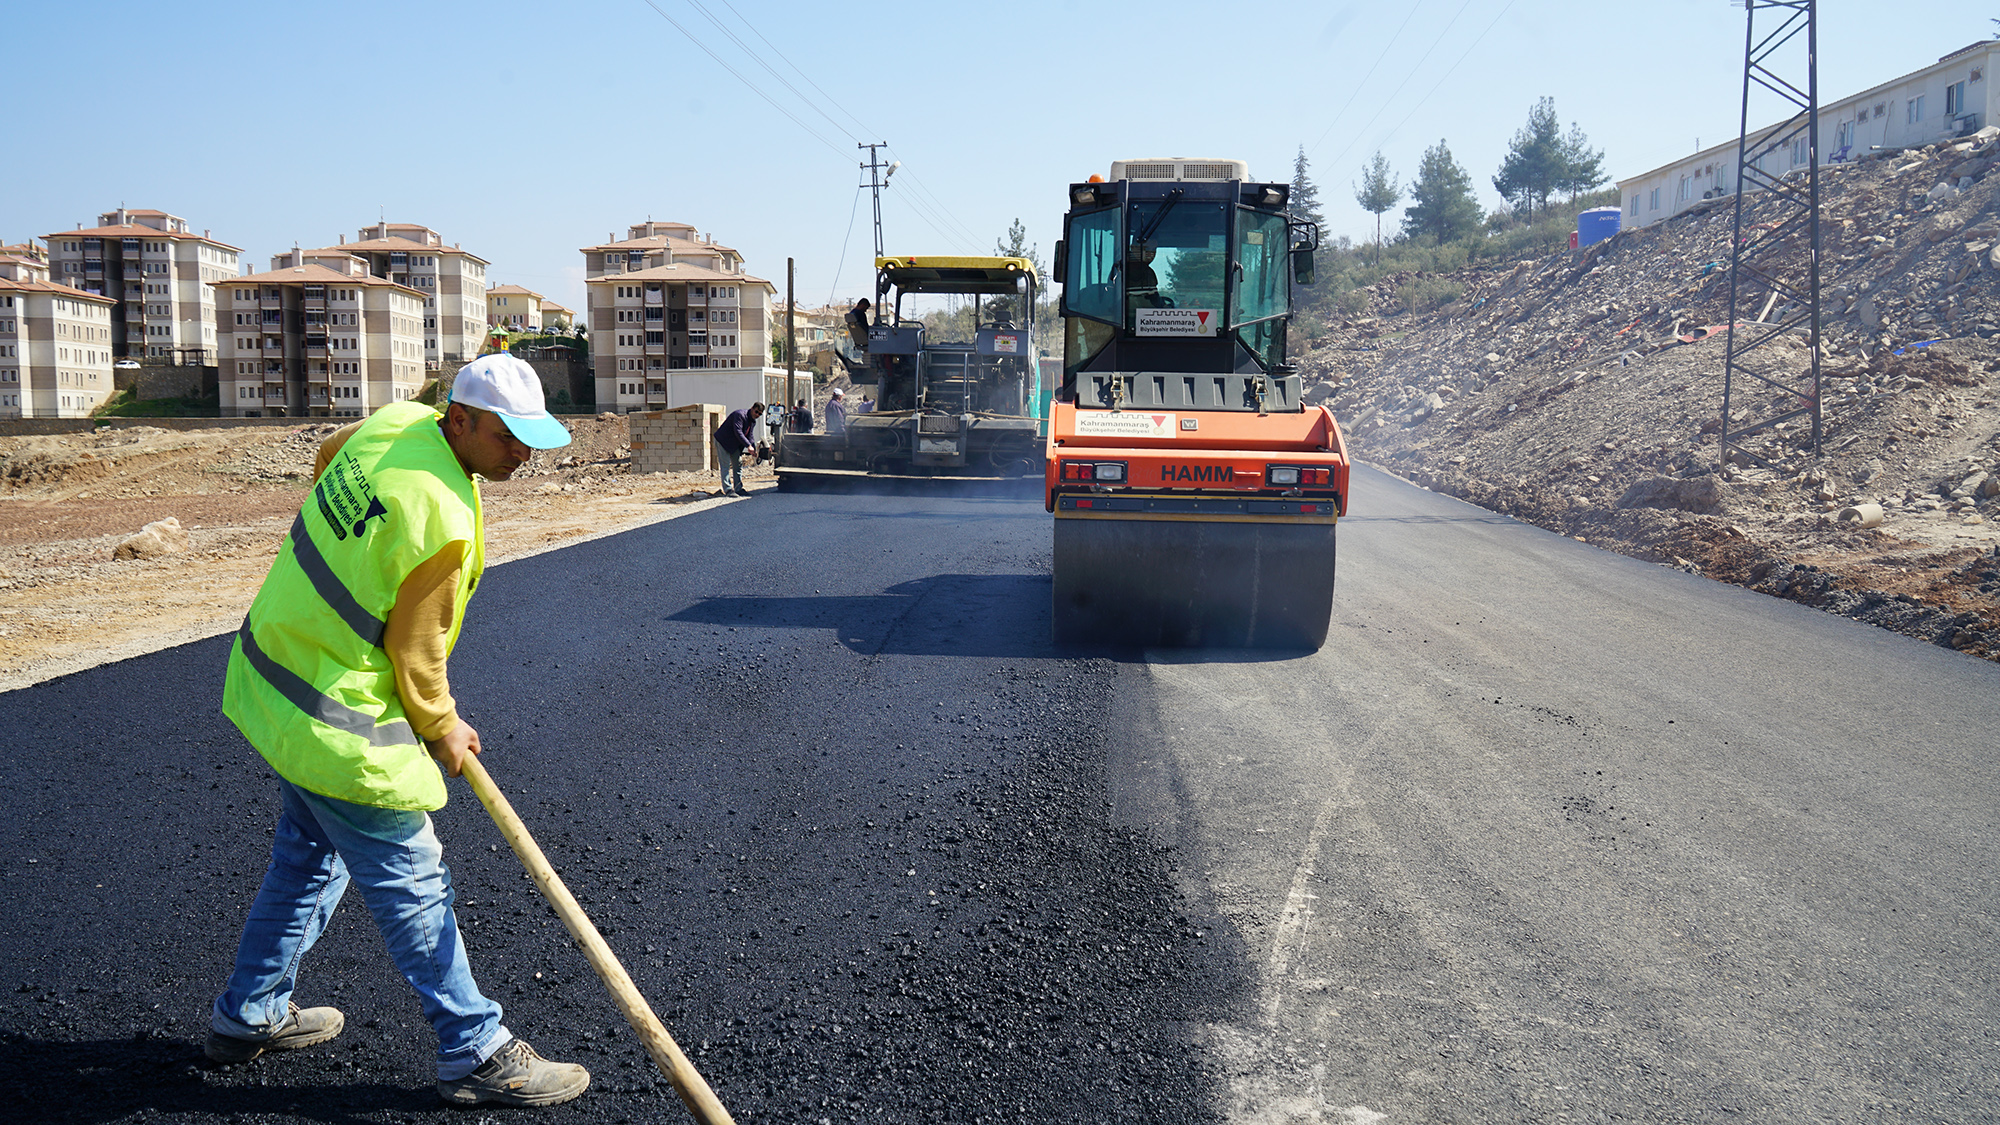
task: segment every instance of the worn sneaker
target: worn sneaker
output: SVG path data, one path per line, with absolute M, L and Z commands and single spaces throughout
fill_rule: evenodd
M 344 1029 L 344 1015 L 334 1007 L 300 1008 L 295 1004 L 290 1004 L 287 1016 L 263 1039 L 247 1039 L 227 1035 L 211 1030 L 204 1047 L 206 1056 L 217 1063 L 242 1063 L 255 1058 L 267 1050 L 289 1050 L 313 1046 L 335 1038 Z
M 589 1086 L 589 1072 L 579 1064 L 554 1062 L 541 1058 L 527 1042 L 515 1037 L 464 1078 L 438 1082 L 438 1091 L 445 1101 L 458 1105 L 493 1104 L 516 1106 L 543 1106 L 559 1104 L 579 1096 Z

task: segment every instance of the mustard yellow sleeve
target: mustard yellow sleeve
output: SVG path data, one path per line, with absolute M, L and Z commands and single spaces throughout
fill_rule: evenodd
M 459 722 L 446 673 L 446 662 L 465 547 L 464 541 L 452 541 L 414 569 L 399 586 L 397 599 L 387 618 L 383 644 L 394 668 L 396 687 L 407 716 L 417 736 L 430 741 L 447 735 Z
M 317 449 L 313 479 L 316 481 L 339 450 L 360 426 L 361 422 L 354 422 L 341 427 L 323 441 Z

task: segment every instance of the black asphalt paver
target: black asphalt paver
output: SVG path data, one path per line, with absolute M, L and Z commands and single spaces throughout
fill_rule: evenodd
M 770 494 L 489 571 L 452 664 L 454 692 L 485 742 L 487 767 L 672 1032 L 739 1122 L 1216 1121 L 1218 1077 L 1193 1042 L 1200 1026 L 1239 1006 L 1243 988 L 1205 917 L 1176 891 L 1172 853 L 1112 819 L 1105 765 L 1144 697 L 1143 677 L 1118 660 L 1058 653 L 1048 645 L 1048 516 L 1033 502 Z M 347 1031 L 326 1046 L 223 1068 L 200 1059 L 207 1014 L 267 860 L 278 795 L 269 770 L 218 712 L 228 638 L 216 638 L 0 695 L 0 761 L 8 807 L 0 819 L 0 1114 L 9 1120 L 84 1122 L 466 1122 L 432 1091 L 434 1038 L 355 894 L 304 963 L 297 1001 L 343 1008 Z M 543 1054 L 590 1067 L 592 1089 L 549 1121 L 681 1121 L 684 1112 L 462 781 L 437 818 L 477 979 Z

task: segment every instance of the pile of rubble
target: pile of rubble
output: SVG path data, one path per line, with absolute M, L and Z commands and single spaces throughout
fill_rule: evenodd
M 1605 547 L 1830 609 L 1988 658 L 2000 658 L 2000 215 L 1995 209 L 2000 128 L 1973 138 L 1824 169 L 1821 183 L 1823 421 L 1815 460 L 1810 416 L 1784 423 L 1748 441 L 1754 457 L 1723 464 L 1719 449 L 1734 199 L 1721 199 L 1579 251 L 1436 277 L 1389 275 L 1368 291 L 1371 316 L 1336 322 L 1298 359 L 1315 399 L 1330 402 L 1359 457 L 1426 486 Z M 1732 394 L 1733 430 L 1797 407 L 1809 382 L 1811 340 L 1801 326 L 1755 355 L 1761 372 L 1787 391 L 1747 381 Z M 1434 292 L 1440 279 L 1463 288 L 1463 297 L 1428 314 L 1403 311 L 1397 293 L 1415 281 Z M 1778 222 L 1779 206 L 1761 195 L 1746 203 L 1745 226 Z M 1760 292 L 1738 321 L 1786 319 Z

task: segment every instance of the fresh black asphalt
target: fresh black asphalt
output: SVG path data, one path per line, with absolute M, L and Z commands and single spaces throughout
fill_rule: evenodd
M 739 1122 L 1215 1120 L 1217 1098 L 1189 1028 L 1223 1013 L 1243 991 L 1222 938 L 1177 895 L 1168 853 L 1111 820 L 1102 769 L 1123 708 L 1145 708 L 1146 679 L 1128 663 L 1049 648 L 1048 516 L 1033 501 L 769 494 L 488 571 L 451 664 L 455 693 L 487 746 L 484 762 L 672 1032 Z M 264 765 L 217 710 L 227 638 L 216 638 L 0 695 L 0 772 L 10 807 L 0 822 L 1 1116 L 32 1121 L 364 1122 L 465 1121 L 431 1090 L 433 1038 L 355 894 L 304 964 L 298 1001 L 342 1007 L 348 1030 L 331 1045 L 218 1069 L 199 1058 L 205 1018 L 266 861 L 277 791 Z M 585 1062 L 596 1077 L 583 1099 L 539 1115 L 574 1122 L 678 1121 L 684 1112 L 462 781 L 438 822 L 477 976 L 515 1030 L 548 1056 Z

